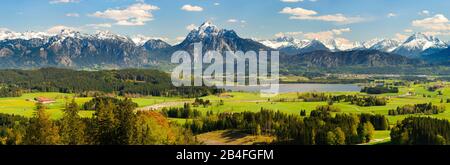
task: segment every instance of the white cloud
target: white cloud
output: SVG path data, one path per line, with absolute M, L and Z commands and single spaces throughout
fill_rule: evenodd
M 188 4 L 183 6 L 182 7 L 181 9 L 186 11 L 193 12 L 199 12 L 203 11 L 203 8 L 199 6 L 196 6 Z
M 171 42 L 171 44 L 175 45 L 180 43 L 185 40 L 186 37 L 183 37 L 179 36 L 181 37 L 176 37 L 174 41 Z
M 235 23 L 240 22 L 238 20 L 234 19 L 230 19 L 226 21 L 229 23 Z
M 429 30 L 438 31 L 450 31 L 450 22 L 444 15 L 440 14 L 436 14 L 435 16 L 426 18 L 421 20 L 415 20 L 412 22 L 412 26 L 418 27 Z
M 349 28 L 344 28 L 342 29 L 334 29 L 327 31 L 316 32 L 308 33 L 304 33 L 303 36 L 308 39 L 326 40 L 337 38 L 337 36 L 339 36 L 343 34 L 345 32 L 349 32 L 352 30 Z
M 295 37 L 299 36 L 303 34 L 304 33 L 300 31 L 298 32 L 282 32 L 275 34 L 275 37 L 282 37 L 286 36 Z
M 72 3 L 78 3 L 81 1 L 79 0 L 52 0 L 48 2 L 51 4 L 57 4 Z
M 315 39 L 324 41 L 325 40 L 333 39 L 338 38 L 343 41 L 348 39 L 345 39 L 338 36 L 340 36 L 344 33 L 348 32 L 352 32 L 350 28 L 343 28 L 341 29 L 332 29 L 327 31 L 313 32 L 304 32 L 300 31 L 294 32 L 282 32 L 275 34 L 275 37 L 283 37 L 287 36 L 296 38 L 300 38 L 311 39 L 311 40 Z
M 334 22 L 346 24 L 360 22 L 364 20 L 360 17 L 348 17 L 340 13 L 328 15 L 318 15 L 318 12 L 311 10 L 301 8 L 297 8 L 285 7 L 279 12 L 283 14 L 287 14 L 292 15 L 288 18 L 290 19 L 307 20 L 317 20 L 321 21 Z
M 66 16 L 69 17 L 79 17 L 81 16 L 77 13 L 67 13 Z
M 218 2 L 214 3 L 214 6 L 219 6 L 220 4 L 221 3 L 216 3 Z
M 88 24 L 84 26 L 89 27 L 90 27 L 94 29 L 106 28 L 110 28 L 113 26 L 111 24 L 107 23 L 103 23 L 101 24 Z
M 404 41 L 410 36 L 406 35 L 400 33 L 396 33 L 395 35 L 395 39 L 399 41 Z
M 421 32 L 424 33 L 426 35 L 435 36 L 439 36 L 437 35 L 442 36 L 450 36 L 450 32 L 440 32 L 432 31 L 429 31 L 425 32 Z
M 198 26 L 194 24 L 189 24 L 191 25 L 186 26 L 186 29 L 189 31 L 193 31 L 191 30 L 197 29 Z
M 426 10 L 423 10 L 419 12 L 419 15 L 425 16 L 429 16 L 431 14 L 430 11 Z
M 54 26 L 48 29 L 47 32 L 47 33 L 52 34 L 58 34 L 63 30 L 79 31 L 80 31 L 80 29 L 75 27 L 70 27 L 62 25 L 56 25 L 58 26 Z
M 146 22 L 151 21 L 153 20 L 153 16 L 152 11 L 159 10 L 159 7 L 143 3 L 136 3 L 126 8 L 120 9 L 108 9 L 102 12 L 98 11 L 90 15 L 91 16 L 100 18 L 111 19 L 115 21 L 117 25 L 130 26 L 140 26 L 145 25 Z
M 281 2 L 291 3 L 302 2 L 304 1 L 302 0 L 281 0 Z
M 411 29 L 405 29 L 404 32 L 408 33 L 412 33 L 414 31 Z
M 294 16 L 310 16 L 318 14 L 316 11 L 300 8 L 295 8 L 285 7 L 285 9 L 284 7 L 280 13 L 286 14 L 290 14 Z
M 398 15 L 395 13 L 388 13 L 387 16 L 389 18 L 396 17 Z

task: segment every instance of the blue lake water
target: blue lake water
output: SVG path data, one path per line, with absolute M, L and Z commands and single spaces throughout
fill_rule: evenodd
M 281 93 L 300 92 L 359 92 L 361 89 L 361 87 L 355 84 L 280 84 L 279 92 Z M 266 87 L 252 86 L 235 86 L 231 87 L 224 87 L 224 89 L 234 91 L 254 92 L 258 92 L 262 89 L 267 89 Z

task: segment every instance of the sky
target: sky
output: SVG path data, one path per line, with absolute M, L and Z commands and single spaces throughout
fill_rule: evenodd
M 190 30 L 209 20 L 221 28 L 234 29 L 242 38 L 269 39 L 282 36 L 290 36 L 300 39 L 321 39 L 338 38 L 350 41 L 364 41 L 376 38 L 392 38 L 402 40 L 413 33 L 420 32 L 436 36 L 445 41 L 450 41 L 450 0 L 2 0 L 0 7 L 0 28 L 18 32 L 31 31 L 41 31 L 51 33 L 55 33 L 62 28 L 69 28 L 88 33 L 94 33 L 100 30 L 106 30 L 115 33 L 130 36 L 138 35 L 156 38 L 161 38 L 171 43 L 176 43 L 183 39 Z

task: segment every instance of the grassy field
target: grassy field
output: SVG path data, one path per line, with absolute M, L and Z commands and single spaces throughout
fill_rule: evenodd
M 328 104 L 325 102 L 308 102 L 296 101 L 280 102 L 281 99 L 288 100 L 293 100 L 298 98 L 299 93 L 284 93 L 272 98 L 267 98 L 261 97 L 259 93 L 241 92 L 232 92 L 219 95 L 212 95 L 201 98 L 212 101 L 212 105 L 207 107 L 193 107 L 196 109 L 203 111 L 211 110 L 216 113 L 229 112 L 236 112 L 251 111 L 256 112 L 263 108 L 294 114 L 299 114 L 301 110 L 306 110 L 307 114 L 318 106 Z M 450 98 L 450 84 L 444 84 L 445 88 L 439 89 L 443 95 L 439 95 L 437 91 L 432 92 L 427 89 L 431 84 L 420 84 L 407 87 L 401 87 L 399 94 L 383 94 L 377 96 L 389 98 L 386 106 L 382 106 L 360 107 L 346 102 L 334 103 L 335 106 L 340 107 L 343 113 L 368 113 L 388 115 L 388 110 L 393 109 L 408 104 L 428 103 L 431 102 L 436 105 L 445 105 L 447 110 L 443 113 L 436 115 L 429 115 L 439 118 L 450 119 L 450 103 L 446 103 L 447 98 Z M 33 116 L 36 103 L 32 100 L 37 97 L 45 97 L 55 99 L 57 102 L 47 105 L 49 113 L 52 119 L 57 119 L 62 117 L 62 111 L 66 103 L 75 97 L 73 94 L 56 93 L 27 93 L 20 97 L 0 98 L 0 113 L 20 115 L 27 117 Z M 175 97 L 158 97 L 146 96 L 148 97 L 134 98 L 132 100 L 137 103 L 139 107 L 143 107 L 170 102 L 193 102 L 194 99 L 187 99 Z M 389 136 L 389 131 L 377 131 L 374 139 L 379 139 L 373 143 L 385 142 Z M 410 115 L 399 115 L 397 116 L 387 116 L 392 125 Z M 352 95 L 356 94 L 361 95 L 366 95 L 358 92 L 334 92 L 326 94 L 337 95 Z M 81 98 L 78 97 L 74 99 L 80 106 L 93 98 Z M 81 117 L 91 117 L 94 111 L 80 111 Z M 222 132 L 216 132 L 199 137 L 209 137 L 207 136 L 218 137 Z M 176 122 L 182 124 L 186 123 L 186 119 L 170 119 L 170 121 Z M 240 139 L 233 143 L 244 143 L 245 139 Z M 223 105 L 219 104 L 222 99 Z M 256 137 L 248 137 L 253 139 Z
M 72 100 L 75 96 L 73 94 L 57 93 L 28 93 L 18 97 L 14 97 L 0 98 L 0 113 L 9 114 L 19 115 L 27 117 L 32 117 L 35 111 L 36 101 L 35 103 L 34 98 L 39 97 L 44 97 L 56 100 L 56 103 L 46 104 L 48 114 L 50 114 L 51 119 L 57 119 L 61 118 L 63 114 L 62 110 L 63 110 L 67 102 Z M 184 100 L 179 98 L 156 97 L 152 97 L 148 97 L 136 98 L 132 100 L 140 106 L 138 107 L 143 107 L 162 103 L 171 101 Z M 75 100 L 79 106 L 92 99 L 91 97 L 76 97 Z M 91 117 L 94 112 L 92 111 L 80 111 L 80 116 L 85 117 Z
M 27 93 L 20 97 L 6 98 L 0 98 L 0 113 L 9 114 L 19 115 L 29 117 L 33 116 L 35 109 L 36 103 L 32 100 L 37 97 L 44 97 L 48 98 L 55 99 L 56 102 L 51 104 L 46 105 L 47 107 L 47 111 L 52 119 L 57 119 L 62 117 L 62 110 L 65 106 L 67 101 L 71 101 L 73 94 L 53 93 Z M 75 98 L 76 102 L 80 105 L 90 100 L 92 98 Z M 81 111 L 80 116 L 84 117 L 88 117 L 92 116 L 93 112 L 91 111 Z
M 216 113 L 229 112 L 258 111 L 263 108 L 295 114 L 299 114 L 301 110 L 306 110 L 308 114 L 318 106 L 328 104 L 325 102 L 303 102 L 299 101 L 285 102 L 280 102 L 277 100 L 284 99 L 290 100 L 298 98 L 299 93 L 284 93 L 272 98 L 265 98 L 260 96 L 259 93 L 241 92 L 231 92 L 220 95 L 212 95 L 201 98 L 212 101 L 212 105 L 207 107 L 195 107 L 195 109 L 204 111 L 211 110 Z M 341 108 L 343 113 L 370 113 L 387 115 L 389 110 L 408 104 L 426 103 L 431 102 L 437 105 L 444 105 L 448 108 L 446 112 L 432 116 L 450 119 L 450 103 L 446 103 L 446 99 L 450 97 L 450 86 L 440 89 L 444 95 L 438 95 L 438 91 L 431 92 L 426 89 L 429 85 L 420 84 L 409 87 L 404 87 L 400 88 L 400 93 L 396 94 L 383 94 L 378 96 L 390 98 L 386 106 L 380 106 L 362 107 L 350 104 L 345 102 L 341 103 L 334 103 L 334 105 Z M 29 117 L 33 115 L 36 102 L 28 101 L 40 96 L 55 99 L 57 103 L 47 104 L 48 110 L 54 120 L 62 116 L 62 110 L 67 102 L 73 98 L 73 94 L 55 93 L 27 93 L 20 97 L 10 98 L 0 98 L 0 113 L 13 114 Z M 175 97 L 158 97 L 146 96 L 148 97 L 134 98 L 132 100 L 142 107 L 160 104 L 167 102 L 178 102 L 193 101 L 193 99 L 186 99 Z M 400 115 L 398 116 L 388 116 L 391 124 L 394 124 L 409 115 Z M 357 92 L 334 92 L 326 94 L 339 95 L 344 94 L 351 95 L 358 94 L 365 95 Z M 77 98 L 75 99 L 79 106 L 93 98 Z M 84 117 L 90 117 L 94 113 L 91 111 L 81 111 L 80 115 Z M 222 105 L 219 104 L 221 99 L 225 103 Z M 407 95 L 408 92 L 413 93 L 412 95 Z M 423 95 L 429 96 L 431 97 L 423 97 Z M 443 98 L 443 103 L 440 102 Z

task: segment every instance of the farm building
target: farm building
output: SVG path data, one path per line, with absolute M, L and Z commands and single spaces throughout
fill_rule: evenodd
M 49 104 L 57 102 L 53 99 L 42 97 L 38 97 L 34 99 L 36 101 L 43 104 Z

